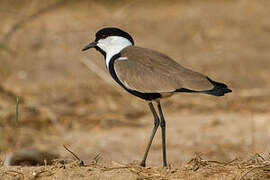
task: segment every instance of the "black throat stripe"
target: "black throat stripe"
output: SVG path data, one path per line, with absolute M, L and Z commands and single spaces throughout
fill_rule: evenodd
M 109 69 L 108 69 L 111 75 L 116 82 L 127 91 L 132 94 L 145 100 L 149 100 L 148 101 L 162 97 L 160 93 L 145 93 L 130 89 L 125 86 L 124 85 L 119 79 L 116 74 L 114 67 L 114 63 L 117 59 L 121 57 L 121 54 L 119 53 L 115 55 L 111 58 L 111 59 L 109 63 Z

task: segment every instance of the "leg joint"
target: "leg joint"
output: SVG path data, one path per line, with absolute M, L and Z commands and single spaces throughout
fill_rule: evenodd
M 160 126 L 160 127 L 164 128 L 163 127 L 165 128 L 166 127 L 166 123 L 164 119 L 162 121 L 161 119 Z
M 154 126 L 156 127 L 160 125 L 160 122 L 158 117 L 155 117 L 154 120 Z

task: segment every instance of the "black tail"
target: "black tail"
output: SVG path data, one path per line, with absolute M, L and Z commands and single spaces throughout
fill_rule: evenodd
M 224 94 L 232 92 L 232 90 L 227 87 L 228 86 L 222 83 L 216 82 L 212 80 L 208 77 L 207 78 L 211 83 L 212 84 L 214 85 L 214 88 L 210 90 L 202 91 L 203 92 L 207 94 L 213 95 L 216 96 L 224 96 Z
M 228 86 L 223 83 L 217 82 L 212 80 L 208 77 L 207 76 L 207 81 L 208 79 L 210 83 L 215 87 L 210 90 L 198 91 L 197 91 L 184 88 L 178 89 L 174 92 L 179 92 L 196 93 L 203 93 L 216 96 L 224 96 L 224 94 L 232 92 L 232 90 L 227 87 Z

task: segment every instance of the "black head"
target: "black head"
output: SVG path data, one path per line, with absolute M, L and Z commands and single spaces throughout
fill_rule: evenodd
M 122 37 L 126 39 L 133 45 L 134 45 L 134 41 L 132 37 L 126 32 L 118 28 L 112 27 L 108 27 L 100 30 L 96 33 L 96 37 L 94 41 L 90 43 L 81 50 L 84 51 L 91 48 L 94 48 L 100 52 L 105 56 L 106 56 L 106 52 L 100 47 L 100 41 L 102 41 L 109 37 L 115 36 Z
M 133 45 L 134 45 L 134 41 L 132 37 L 126 32 L 118 28 L 112 27 L 106 27 L 108 28 L 104 28 L 100 30 L 96 33 L 96 37 L 95 42 L 98 42 L 98 40 L 108 38 L 106 37 L 113 36 L 120 36 L 125 38 L 129 40 L 132 44 Z

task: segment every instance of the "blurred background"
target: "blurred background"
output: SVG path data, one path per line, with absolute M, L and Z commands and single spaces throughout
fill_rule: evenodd
M 135 45 L 155 49 L 168 55 L 186 67 L 205 74 L 217 81 L 226 83 L 234 92 L 224 97 L 213 97 L 205 95 L 179 94 L 163 101 L 163 109 L 167 122 L 167 136 L 168 160 L 170 164 L 181 164 L 191 158 L 196 151 L 211 159 L 222 160 L 230 160 L 236 157 L 245 157 L 255 152 L 262 153 L 269 151 L 270 131 L 270 53 L 270 1 L 264 0 L 213 0 L 199 1 L 183 0 L 179 1 L 139 0 L 57 0 L 1 0 L 0 5 L 0 135 L 1 158 L 5 158 L 8 153 L 31 147 L 51 151 L 65 157 L 71 156 L 61 145 L 65 144 L 86 161 L 101 152 L 104 163 L 113 161 L 125 163 L 141 159 L 153 125 L 153 119 L 146 103 L 130 95 L 115 83 L 106 70 L 103 57 L 95 50 L 81 52 L 82 48 L 94 39 L 95 32 L 106 26 L 114 26 L 123 29 L 131 34 L 135 41 Z M 161 165 L 162 160 L 160 132 L 158 132 L 148 158 L 149 165 Z M 16 124 L 15 107 L 17 95 L 19 99 L 19 120 Z

